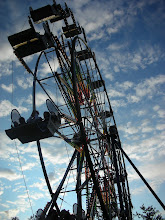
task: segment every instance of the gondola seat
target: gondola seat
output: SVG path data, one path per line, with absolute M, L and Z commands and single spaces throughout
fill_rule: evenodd
M 21 143 L 27 143 L 50 137 L 54 136 L 53 135 L 46 126 L 45 130 L 41 129 L 44 122 L 39 122 L 35 121 L 37 122 L 23 124 L 16 127 L 10 128 L 12 129 L 5 130 L 5 131 L 7 135 L 11 140 L 16 139 L 20 140 Z
M 70 16 L 70 14 L 68 8 L 64 9 L 64 10 L 62 9 L 60 4 L 54 4 L 51 6 L 52 5 L 47 5 L 38 9 L 34 10 L 30 7 L 30 12 L 31 18 L 32 18 L 34 23 L 37 24 L 38 24 L 45 21 L 50 20 L 51 23 L 61 20 L 65 17 L 66 18 Z
M 77 24 L 73 24 L 63 27 L 62 28 L 64 34 L 66 38 L 70 38 L 75 36 L 81 34 L 82 31 L 80 27 L 78 26 L 75 25 Z
M 41 35 L 34 30 L 32 27 L 28 29 L 10 36 L 9 35 L 8 39 L 15 52 L 20 58 L 24 58 L 25 57 L 39 52 L 45 50 L 54 46 L 54 43 L 47 33 L 46 33 L 43 35 Z
M 93 57 L 93 56 L 92 52 L 86 49 L 86 50 L 77 51 L 77 56 L 79 60 L 80 61 L 88 59 Z
M 18 125 L 17 127 L 12 127 L 11 129 L 5 130 L 5 131 L 7 135 L 11 140 L 16 139 L 20 140 L 21 143 L 27 143 L 51 137 L 53 137 L 54 134 L 57 129 L 59 128 L 60 124 L 57 120 L 57 122 L 52 121 L 51 115 L 49 119 L 46 123 L 46 121 L 41 121 L 35 120 L 35 121 L 31 123 L 27 123 L 22 125 Z

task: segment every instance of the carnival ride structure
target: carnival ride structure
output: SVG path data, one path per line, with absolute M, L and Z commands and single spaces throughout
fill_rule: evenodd
M 51 200 L 46 206 L 42 214 L 42 219 L 48 219 L 49 214 L 54 207 L 60 219 L 61 212 L 57 200 L 62 194 L 65 201 L 65 193 L 74 195 L 77 201 L 74 205 L 74 213 L 77 219 L 132 219 L 132 206 L 124 157 L 125 156 L 146 184 L 148 184 L 129 158 L 122 148 L 113 112 L 106 88 L 94 54 L 88 45 L 86 35 L 84 29 L 77 23 L 71 10 L 65 2 L 65 8 L 53 1 L 53 5 L 49 5 L 34 10 L 30 8 L 29 24 L 31 28 L 7 37 L 13 49 L 15 55 L 25 68 L 28 73 L 32 74 L 33 78 L 33 104 L 32 113 L 30 117 L 26 122 L 16 109 L 12 109 L 11 115 L 12 127 L 5 132 L 11 140 L 18 139 L 22 144 L 36 141 L 42 168 L 47 185 L 51 196 Z M 42 154 L 40 140 L 50 137 L 59 138 L 64 140 L 67 144 L 74 148 L 74 152 L 72 156 L 61 181 L 55 192 L 52 188 L 46 170 Z M 44 119 L 40 118 L 36 109 L 36 84 L 40 86 L 47 96 L 46 104 L 47 109 L 44 113 Z M 38 69 L 43 56 L 46 61 L 50 70 L 46 77 L 41 77 L 37 75 Z M 53 85 L 59 89 L 55 94 L 63 100 L 63 104 L 58 105 L 55 101 L 45 86 L 46 84 Z M 64 25 L 61 34 L 55 36 L 50 28 L 53 22 L 63 21 Z M 30 56 L 37 53 L 38 57 L 36 63 L 34 73 L 24 60 L 25 57 Z M 75 185 L 74 189 L 64 187 L 67 178 L 71 172 L 75 175 Z M 35 25 L 39 25 L 41 23 L 43 24 L 44 34 L 38 33 L 35 29 Z M 59 68 L 55 68 L 55 59 L 57 59 Z M 82 203 L 82 199 L 86 200 L 85 207 Z M 149 190 L 156 196 L 150 187 Z M 157 198 L 160 203 L 161 201 Z

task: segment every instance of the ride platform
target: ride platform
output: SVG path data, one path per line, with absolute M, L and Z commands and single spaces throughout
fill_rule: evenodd
M 39 122 L 28 123 L 21 125 L 16 126 L 18 127 L 12 127 L 11 129 L 5 130 L 5 131 L 7 135 L 11 140 L 16 139 L 17 139 L 23 144 L 43 139 L 50 137 L 53 137 L 53 135 L 47 127 L 42 123 L 45 123 L 41 121 Z

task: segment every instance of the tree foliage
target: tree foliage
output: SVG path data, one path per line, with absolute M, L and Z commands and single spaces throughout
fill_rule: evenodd
M 143 213 L 138 213 L 137 211 L 135 216 L 137 216 L 139 218 L 146 220 L 163 220 L 163 219 L 161 215 L 157 209 L 152 206 L 150 206 L 146 208 L 144 205 L 144 204 L 140 207 L 142 212 Z

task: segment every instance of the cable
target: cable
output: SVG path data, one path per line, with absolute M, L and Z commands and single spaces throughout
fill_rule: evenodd
M 27 186 L 25 178 L 23 171 L 21 162 L 19 154 L 18 148 L 14 139 L 15 147 L 17 152 L 17 156 L 18 158 L 21 171 L 24 182 L 25 187 L 29 202 L 32 213 L 32 216 L 34 216 L 34 214 L 31 202 L 30 197 Z
M 61 197 L 57 197 L 67 204 L 72 207 L 72 205 L 71 205 L 63 199 Z
M 62 200 L 60 207 L 60 211 L 61 210 L 64 199 L 66 191 L 69 181 L 69 180 L 71 173 L 69 173 L 68 179 L 66 184 L 65 189 Z
M 12 61 L 12 89 L 11 102 L 11 111 L 12 109 L 13 104 L 14 92 L 14 77 L 13 64 L 13 59 Z

